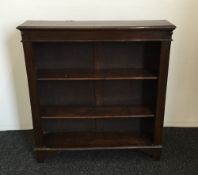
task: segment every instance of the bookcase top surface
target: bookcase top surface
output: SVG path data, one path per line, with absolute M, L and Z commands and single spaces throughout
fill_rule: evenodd
M 74 30 L 93 29 L 122 29 L 141 30 L 173 30 L 175 29 L 175 25 L 166 20 L 152 20 L 132 21 L 37 21 L 29 20 L 24 22 L 24 23 L 17 27 L 17 29 L 22 30 L 64 30 L 70 29 Z

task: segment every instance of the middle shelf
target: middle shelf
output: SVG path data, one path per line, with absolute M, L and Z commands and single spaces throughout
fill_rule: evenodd
M 154 113 L 149 107 L 145 106 L 141 106 L 121 107 L 72 107 L 58 106 L 54 107 L 50 106 L 42 106 L 41 109 L 41 118 L 44 119 L 85 119 L 83 118 L 92 119 L 96 119 L 121 118 L 140 117 L 154 117 Z
M 117 69 L 97 70 L 76 70 L 58 69 L 54 69 L 56 70 L 50 69 L 47 69 L 43 70 L 38 70 L 37 76 L 37 80 L 134 80 L 154 80 L 158 79 L 157 74 L 154 72 L 149 70 L 141 69 Z

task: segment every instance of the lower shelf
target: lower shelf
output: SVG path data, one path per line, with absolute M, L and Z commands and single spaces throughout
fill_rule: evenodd
M 58 106 L 54 107 L 50 106 L 43 106 L 41 107 L 42 115 L 41 119 L 73 119 L 77 118 L 81 119 L 86 118 L 94 119 L 105 118 L 121 118 L 140 117 L 154 117 L 154 114 L 152 110 L 147 106 L 141 106 L 121 107 L 72 107 Z
M 76 133 L 78 132 L 72 133 L 74 132 L 70 133 L 49 133 L 44 135 L 44 140 L 46 147 L 51 148 L 58 149 L 56 148 L 67 150 L 85 150 L 106 149 L 134 149 L 155 148 L 159 148 L 159 146 L 153 145 L 151 140 L 148 137 L 140 135 L 134 135 L 134 133 L 128 132 L 129 133 L 124 133 L 98 132 L 84 132 Z

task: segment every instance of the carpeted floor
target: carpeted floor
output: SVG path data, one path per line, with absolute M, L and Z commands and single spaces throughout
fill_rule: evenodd
M 128 150 L 112 151 L 93 151 L 71 152 L 65 152 L 48 159 L 43 163 L 37 163 L 32 154 L 32 148 L 33 144 L 32 137 L 32 131 L 12 131 L 0 132 L 0 175 L 73 175 L 144 175 L 198 175 L 198 128 L 191 129 L 173 128 L 166 128 L 164 134 L 164 146 L 161 161 L 154 161 L 146 155 L 140 152 L 136 152 Z

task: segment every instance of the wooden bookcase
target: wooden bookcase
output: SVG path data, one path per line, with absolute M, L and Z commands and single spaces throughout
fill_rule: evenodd
M 35 152 L 38 161 L 42 161 L 49 155 L 66 150 L 84 150 L 107 149 L 139 149 L 148 153 L 156 159 L 159 159 L 162 146 L 162 136 L 168 68 L 170 44 L 172 39 L 172 32 L 176 27 L 167 21 L 86 21 L 82 22 L 66 21 L 27 21 L 17 28 L 21 31 L 28 79 L 32 112 L 35 141 Z

